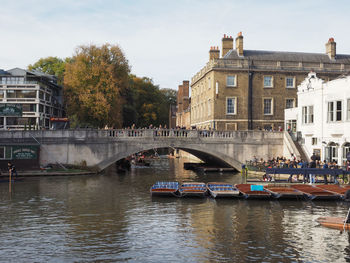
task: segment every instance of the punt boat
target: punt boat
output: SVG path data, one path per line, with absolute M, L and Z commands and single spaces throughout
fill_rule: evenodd
M 326 185 L 316 185 L 316 188 L 319 188 L 325 190 L 334 194 L 339 195 L 342 197 L 340 198 L 344 198 L 345 194 L 348 189 L 345 188 L 338 185 L 332 184 L 328 184 Z
M 150 192 L 152 196 L 158 195 L 159 196 L 179 196 L 178 192 L 179 188 L 179 183 L 177 182 L 162 182 L 158 181 L 151 187 Z
M 235 184 L 236 188 L 241 192 L 246 199 L 270 199 L 272 195 L 271 194 L 271 193 L 264 189 L 263 185 L 247 184 Z
M 335 194 L 313 186 L 304 184 L 295 184 L 297 185 L 292 185 L 291 187 L 298 190 L 299 191 L 303 192 L 306 196 L 308 198 L 312 200 L 335 200 L 340 198 L 340 195 Z
M 271 185 L 268 185 L 264 186 L 264 189 L 271 193 L 274 198 L 279 199 L 305 199 L 304 194 L 296 189 L 292 188 L 291 187 L 286 185 L 284 186 Z
M 337 217 L 319 217 L 317 220 L 321 225 L 327 227 L 342 230 L 350 230 L 349 215 L 350 217 L 350 209 L 349 209 L 346 217 L 345 218 Z
M 350 223 L 345 223 L 345 219 L 340 217 L 319 217 L 317 220 L 321 225 L 327 227 L 342 230 L 350 230 Z
M 231 197 L 239 197 L 240 195 L 240 191 L 235 187 L 231 184 L 226 183 L 222 182 L 211 182 L 207 183 L 207 188 L 210 195 L 211 196 L 214 198 Z
M 183 183 L 182 183 L 179 189 L 180 196 L 183 197 L 204 197 L 207 193 L 207 188 L 205 184 L 206 183 L 198 182 L 185 182 Z

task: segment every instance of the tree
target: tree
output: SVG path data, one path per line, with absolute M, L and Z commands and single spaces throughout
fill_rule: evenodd
M 147 127 L 151 124 L 156 126 L 168 124 L 169 108 L 171 104 L 176 104 L 176 91 L 169 89 L 161 89 L 156 85 L 154 85 L 152 79 L 145 77 L 140 78 L 134 75 L 130 75 L 129 86 L 127 90 L 127 96 L 125 97 L 127 101 L 123 111 L 124 117 L 124 126 L 128 127 L 134 124 L 139 127 Z
M 57 77 L 58 84 L 61 85 L 63 84 L 64 73 L 65 69 L 65 64 L 69 62 L 70 62 L 71 58 L 67 58 L 63 59 L 55 57 L 48 57 L 44 58 L 41 58 L 36 62 L 32 65 L 28 65 L 28 70 L 37 70 L 47 74 L 54 75 Z
M 100 47 L 95 45 L 83 46 L 78 47 L 70 62 L 66 63 L 64 76 L 65 94 L 67 101 L 67 108 L 69 116 L 75 115 L 80 123 L 88 123 L 95 127 L 103 127 L 106 125 L 116 127 L 121 127 L 123 122 L 122 117 L 122 107 L 124 100 L 121 94 L 124 93 L 128 86 L 128 75 L 130 70 L 128 62 L 120 48 L 116 45 L 105 44 Z

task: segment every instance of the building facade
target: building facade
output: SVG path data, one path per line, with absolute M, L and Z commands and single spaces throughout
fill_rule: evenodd
M 235 50 L 233 46 L 234 40 L 231 36 L 224 35 L 222 42 L 221 57 L 219 47 L 211 47 L 209 54 L 209 62 L 191 79 L 191 126 L 203 129 L 234 130 L 261 129 L 278 129 L 284 127 L 284 109 L 297 106 L 297 87 L 305 78 L 311 70 L 317 72 L 319 76 L 326 80 L 331 80 L 350 70 L 350 55 L 336 55 L 336 44 L 331 37 L 326 44 L 326 54 L 291 52 L 244 50 L 243 45 L 243 36 L 240 32 L 235 40 Z
M 176 125 L 178 127 L 189 129 L 191 128 L 191 109 L 190 104 L 191 106 L 191 100 L 189 94 L 189 81 L 184 80 L 182 84 L 178 86 L 177 101 Z
M 285 121 L 286 129 L 298 134 L 300 144 L 305 152 L 309 157 L 314 153 L 320 156 L 321 160 L 333 161 L 337 161 L 338 164 L 343 165 L 346 161 L 346 157 L 350 150 L 350 76 L 345 77 L 343 76 L 331 81 L 327 82 L 318 77 L 316 73 L 312 72 L 308 76 L 299 86 L 297 95 L 298 99 L 298 107 L 285 110 Z
M 17 68 L 5 71 L 0 69 L 0 129 L 50 129 L 50 117 L 63 117 L 63 91 L 62 87 L 58 85 L 56 77 L 36 71 L 29 71 L 22 69 Z

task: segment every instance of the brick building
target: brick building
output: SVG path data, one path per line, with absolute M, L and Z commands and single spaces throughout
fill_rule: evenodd
M 241 31 L 235 40 L 235 49 L 233 45 L 234 39 L 230 36 L 223 35 L 222 42 L 221 57 L 219 47 L 211 47 L 209 54 L 209 62 L 191 79 L 191 125 L 201 129 L 235 130 L 260 129 L 277 129 L 284 126 L 284 109 L 297 106 L 297 86 L 303 81 L 310 71 L 315 71 L 320 78 L 328 81 L 348 72 L 350 68 L 350 55 L 341 55 L 336 53 L 336 44 L 331 37 L 326 44 L 326 54 L 312 53 L 269 51 L 245 50 L 243 46 L 243 36 Z
M 191 111 L 190 104 L 191 104 L 189 94 L 189 81 L 183 81 L 183 84 L 178 86 L 177 101 L 176 125 L 178 127 L 183 127 L 189 129 L 191 128 L 191 118 L 190 120 L 191 115 Z

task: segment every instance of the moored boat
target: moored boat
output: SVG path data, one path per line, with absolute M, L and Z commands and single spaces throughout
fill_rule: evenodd
M 153 197 L 153 195 L 164 196 L 179 196 L 178 192 L 179 188 L 179 183 L 177 182 L 160 182 L 158 181 L 151 187 L 150 192 Z
M 341 199 L 342 197 L 343 199 L 346 192 L 348 189 L 345 188 L 338 185 L 332 184 L 329 184 L 325 185 L 317 185 L 314 187 L 322 189 L 337 195 L 340 195 Z
M 179 189 L 179 194 L 180 192 L 181 197 L 204 197 L 207 193 L 207 189 L 205 183 L 199 182 L 185 182 L 183 183 L 182 183 Z
M 240 192 L 236 187 L 231 184 L 226 183 L 222 182 L 208 182 L 207 185 L 208 191 L 211 197 L 212 196 L 213 198 L 232 197 L 238 197 L 240 196 Z
M 304 194 L 296 189 L 292 188 L 291 187 L 286 185 L 286 186 L 267 185 L 263 187 L 265 189 L 272 194 L 273 197 L 277 199 L 304 199 Z
M 324 190 L 320 188 L 315 187 L 310 185 L 300 184 L 290 186 L 293 188 L 304 193 L 306 197 L 312 200 L 335 200 L 340 198 L 340 195 L 335 194 Z
M 267 199 L 271 198 L 272 194 L 264 189 L 263 185 L 245 184 L 237 184 L 236 187 L 243 195 L 246 199 Z
M 342 230 L 350 230 L 350 223 L 345 223 L 345 219 L 340 217 L 319 217 L 317 220 L 321 225 L 327 227 Z

